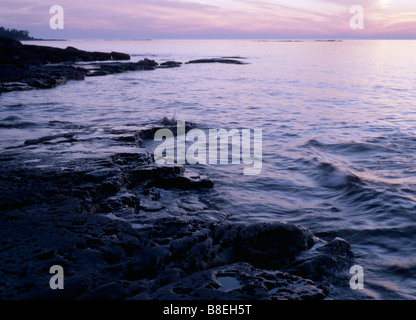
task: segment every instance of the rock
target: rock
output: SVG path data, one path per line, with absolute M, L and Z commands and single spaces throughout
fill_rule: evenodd
M 146 68 L 150 68 L 154 69 L 153 68 L 158 66 L 158 63 L 156 61 L 145 58 L 144 60 L 140 60 L 137 64 Z
M 128 172 L 129 178 L 128 178 L 131 183 L 130 187 L 133 187 L 139 183 L 146 181 L 150 181 L 150 184 L 159 188 L 166 189 L 178 189 L 185 190 L 194 189 L 211 188 L 215 185 L 210 178 L 205 176 L 200 177 L 200 176 L 185 175 L 185 170 L 183 166 L 179 165 L 158 165 L 153 163 L 149 165 L 134 169 Z
M 129 60 L 131 59 L 130 55 L 124 53 L 116 52 L 111 52 L 111 59 L 114 60 Z
M 162 63 L 161 63 L 159 67 L 157 68 L 176 68 L 181 66 L 182 64 L 181 62 L 171 61 L 167 61 Z
M 155 180 L 155 185 L 160 188 L 167 189 L 176 189 L 185 190 L 196 189 L 213 188 L 214 184 L 212 180 L 208 177 L 204 176 L 196 178 L 195 177 L 183 176 L 179 175 L 171 177 L 166 177 L 159 179 Z
M 185 63 L 188 64 L 192 64 L 211 63 L 217 63 L 234 64 L 240 64 L 238 65 L 247 64 L 238 60 L 232 59 L 214 58 L 211 59 L 202 59 L 192 60 L 188 62 Z
M 268 271 L 257 269 L 246 263 L 236 263 L 195 273 L 172 283 L 159 289 L 153 293 L 145 293 L 139 294 L 131 299 L 136 300 L 245 300 L 319 300 L 325 297 L 324 292 L 311 281 L 279 271 Z
M 220 58 L 224 59 L 247 59 L 246 57 L 236 56 L 227 56 L 223 57 Z
M 353 258 L 353 254 L 347 241 L 337 238 L 328 243 L 315 237 L 306 229 L 296 225 L 276 222 L 241 224 L 228 220 L 225 214 L 210 206 L 208 192 L 181 191 L 214 186 L 208 177 L 186 172 L 183 165 L 157 165 L 148 151 L 136 147 L 134 151 L 91 158 L 57 159 L 36 151 L 36 159 L 26 154 L 26 149 L 57 143 L 76 143 L 76 131 L 66 131 L 29 140 L 23 145 L 25 152 L 16 156 L 15 151 L 3 153 L 0 158 L 0 267 L 0 298 L 5 300 L 16 299 L 124 299 L 132 298 L 209 299 L 321 299 L 335 284 L 334 279 L 346 271 Z M 49 287 L 49 267 L 60 264 L 65 270 L 65 290 L 52 293 Z M 108 142 L 125 146 L 130 141 L 114 140 L 114 135 L 139 134 L 136 127 L 118 127 L 107 130 Z M 15 121 L 19 117 L 11 117 L 6 121 Z
M 152 201 L 142 202 L 140 208 L 145 211 L 148 212 L 156 212 L 161 210 L 165 208 L 166 207 L 159 202 L 155 201 Z
M 119 60 L 130 60 L 130 56 L 124 53 L 116 52 L 107 53 L 103 52 L 87 52 L 70 46 L 64 49 L 45 46 L 29 45 L 24 45 L 18 41 L 0 38 L 0 76 L 1 92 L 5 92 L 38 89 L 46 89 L 65 84 L 69 80 L 83 80 L 86 75 L 91 76 L 105 75 L 133 70 L 151 70 L 155 68 L 157 63 L 145 59 L 141 64 L 131 63 L 131 64 L 102 67 L 98 66 L 95 73 L 81 67 L 66 65 L 69 63 L 102 61 Z M 47 64 L 58 64 L 53 66 Z
M 66 48 L 65 49 L 66 52 L 78 54 L 81 50 L 78 49 L 74 47 L 70 46 L 69 46 Z
M 112 177 L 120 173 L 121 170 L 118 168 L 105 168 L 107 169 L 102 169 L 90 172 L 86 174 L 85 173 L 84 179 L 87 181 L 101 181 L 107 178 Z
M 157 63 L 152 60 L 145 59 L 144 61 L 140 61 L 137 63 L 114 62 L 112 63 L 96 63 L 92 65 L 96 68 L 89 71 L 86 75 L 89 76 L 103 76 L 105 75 L 121 73 L 129 71 L 155 70 Z
M 145 181 L 149 180 L 153 180 L 157 181 L 183 175 L 184 171 L 184 167 L 180 165 L 163 166 L 152 163 L 152 164 L 139 167 L 129 171 L 128 173 L 129 181 L 136 183 Z
M 133 211 L 129 210 L 131 214 L 132 212 L 137 213 L 140 211 L 141 203 L 140 205 L 140 200 L 136 195 L 132 194 L 125 194 L 123 195 L 119 195 L 111 197 L 104 201 L 100 204 L 100 212 L 105 212 L 105 213 L 118 211 L 123 208 L 130 208 L 135 210 Z
M 106 284 L 87 292 L 78 299 L 83 300 L 114 300 L 121 299 L 126 293 L 126 291 L 124 287 L 122 282 L 114 282 Z
M 292 260 L 300 253 L 311 248 L 315 243 L 315 239 L 309 230 L 292 224 L 276 223 L 261 223 L 248 226 L 242 229 L 236 237 L 234 245 L 235 256 L 237 260 L 251 262 L 254 266 L 266 268 L 276 268 L 288 263 Z
M 350 246 L 346 240 L 340 238 L 336 238 L 330 242 L 317 247 L 312 250 L 302 252 L 295 260 L 284 268 L 284 270 L 300 276 L 318 281 L 321 281 L 330 277 L 332 278 L 341 271 L 351 264 L 354 256 Z

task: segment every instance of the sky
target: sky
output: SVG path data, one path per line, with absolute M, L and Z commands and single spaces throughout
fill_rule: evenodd
M 416 39 L 416 0 L 240 0 L 66 0 L 0 0 L 0 23 L 3 27 L 29 30 L 31 35 L 38 38 L 55 39 Z M 52 30 L 48 24 L 53 15 L 49 11 L 52 5 L 61 5 L 64 10 L 64 30 Z M 350 19 L 354 16 L 349 12 L 352 5 L 360 5 L 364 10 L 364 29 L 351 30 Z

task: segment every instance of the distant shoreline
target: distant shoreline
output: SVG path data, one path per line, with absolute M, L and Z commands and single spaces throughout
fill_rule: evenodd
M 28 40 L 17 40 L 20 41 L 71 41 L 67 39 L 30 39 Z

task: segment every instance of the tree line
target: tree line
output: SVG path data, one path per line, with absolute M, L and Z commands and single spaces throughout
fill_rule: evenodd
M 0 37 L 13 39 L 16 40 L 34 40 L 34 38 L 30 36 L 29 35 L 29 31 L 27 30 L 21 30 L 5 28 L 2 26 L 0 26 Z

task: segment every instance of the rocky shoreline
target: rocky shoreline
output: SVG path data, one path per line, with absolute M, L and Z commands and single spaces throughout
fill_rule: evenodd
M 46 155 L 40 168 L 29 155 L 12 148 L 0 156 L 1 213 L 0 218 L 0 299 L 53 299 L 204 299 L 324 299 L 334 285 L 334 278 L 348 283 L 346 270 L 353 260 L 353 254 L 349 245 L 344 239 L 336 238 L 329 242 L 319 239 L 306 229 L 296 225 L 281 223 L 236 224 L 230 222 L 225 214 L 208 206 L 193 205 L 188 201 L 189 195 L 206 195 L 216 184 L 209 178 L 186 172 L 183 166 L 162 166 L 155 164 L 152 154 L 141 147 L 146 140 L 151 138 L 159 126 L 136 131 L 112 130 L 111 135 L 120 146 L 137 145 L 137 152 L 125 152 L 92 158 L 76 159 L 63 163 Z M 54 144 L 79 144 L 76 134 L 61 135 L 25 141 L 23 148 Z M 51 290 L 49 268 L 58 264 L 65 269 L 65 290 Z M 171 199 L 176 199 L 182 210 L 175 209 Z M 164 203 L 171 207 L 171 211 L 163 211 Z
M 109 128 L 103 137 L 89 134 L 94 130 L 59 122 L 61 133 L 24 141 L 21 145 L 7 148 L 0 157 L 0 300 L 39 299 L 45 300 L 64 299 L 98 300 L 109 299 L 145 300 L 150 299 L 228 299 L 250 299 L 254 300 L 287 299 L 294 300 L 325 299 L 336 285 L 348 285 L 348 267 L 353 263 L 354 255 L 347 241 L 336 237 L 327 242 L 314 236 L 310 231 L 300 226 L 282 223 L 236 224 L 229 220 L 227 214 L 218 209 L 210 196 L 210 191 L 215 189 L 215 181 L 178 165 L 162 166 L 155 163 L 153 156 L 144 146 L 161 127 L 175 129 L 169 119 L 145 128 L 127 127 Z M 182 67 L 182 62 L 169 61 L 159 64 L 152 60 L 145 59 L 136 63 L 110 60 L 130 60 L 127 55 L 120 53 L 92 53 L 71 48 L 61 49 L 23 45 L 15 40 L 0 40 L 3 49 L 0 56 L 1 82 L 3 91 L 41 89 L 63 84 L 68 80 L 81 80 L 88 76 L 102 76 L 121 72 Z M 51 290 L 49 269 L 54 265 L 63 266 L 65 273 L 65 290 Z M 104 147 L 92 156 L 85 155 L 68 157 L 68 149 L 73 150 L 80 145 L 96 145 L 98 140 Z M 227 58 L 192 60 L 185 64 L 213 63 L 242 64 L 239 60 Z M 76 62 L 90 62 L 89 68 L 77 66 Z M 186 131 L 198 126 L 188 122 Z
M 87 77 L 102 76 L 130 71 L 154 70 L 157 68 L 174 68 L 179 67 L 184 63 L 173 61 L 167 61 L 160 64 L 155 61 L 146 58 L 138 62 L 123 62 L 131 59 L 130 55 L 118 52 L 89 52 L 70 47 L 63 49 L 45 46 L 29 45 L 24 45 L 20 42 L 15 40 L 0 38 L 0 92 L 23 91 L 37 89 L 47 89 L 66 84 L 69 80 L 83 80 Z M 225 58 L 213 58 L 211 59 L 206 59 L 192 60 L 184 64 L 209 63 L 246 64 L 238 60 Z M 87 65 L 79 63 L 92 62 Z

